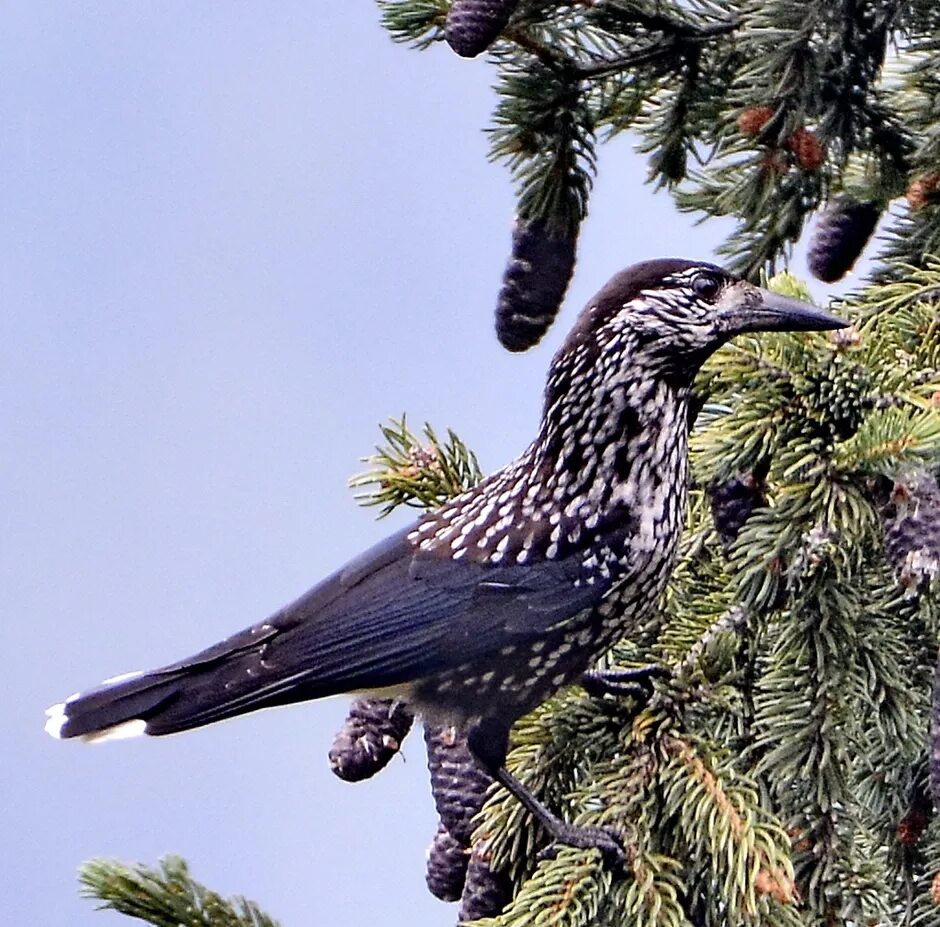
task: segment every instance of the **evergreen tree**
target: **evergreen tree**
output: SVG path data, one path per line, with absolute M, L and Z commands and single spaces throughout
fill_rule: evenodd
M 820 279 L 834 280 L 851 267 L 886 214 L 873 280 L 837 308 L 855 324 L 830 336 L 787 334 L 737 339 L 706 364 L 696 386 L 700 409 L 692 428 L 692 495 L 680 561 L 658 613 L 613 650 L 605 662 L 626 672 L 619 698 L 572 687 L 547 702 L 515 726 L 509 770 L 570 821 L 615 827 L 624 837 L 628 864 L 614 872 L 594 850 L 563 849 L 551 858 L 541 853 L 546 840 L 520 806 L 478 776 L 453 731 L 426 732 L 440 825 L 429 859 L 428 887 L 449 901 L 462 897 L 460 919 L 504 927 L 606 924 L 675 927 L 940 924 L 940 824 L 932 816 L 932 799 L 940 790 L 940 686 L 932 693 L 938 630 L 935 581 L 940 569 L 940 257 L 940 145 L 940 9 L 931 2 L 634 0 L 453 0 L 379 0 L 385 25 L 395 38 L 425 49 L 446 39 L 460 55 L 487 53 L 497 73 L 498 102 L 490 130 L 493 156 L 508 163 L 519 190 L 514 248 L 496 313 L 499 335 L 511 350 L 525 349 L 550 325 L 571 273 L 579 225 L 586 215 L 597 142 L 630 130 L 650 157 L 650 180 L 674 195 L 679 210 L 739 220 L 721 251 L 729 267 L 754 278 L 774 271 L 819 209 L 810 267 Z M 480 477 L 475 457 L 453 434 L 413 433 L 403 420 L 387 426 L 368 472 L 354 480 L 365 502 L 383 507 L 437 505 Z M 193 883 L 179 860 L 154 871 L 98 861 L 84 868 L 85 890 L 109 906 L 157 924 L 270 924 L 251 904 L 225 902 Z M 409 730 L 407 707 L 375 700 L 356 704 L 330 758 L 338 774 L 360 779 L 383 766 Z M 802 283 L 781 273 L 770 285 L 806 299 Z
M 455 24 L 477 26 L 496 72 L 497 105 L 489 129 L 492 158 L 507 164 L 518 187 L 517 227 L 497 314 L 497 331 L 507 347 L 517 351 L 536 342 L 552 319 L 572 273 L 578 228 L 587 212 L 598 144 L 628 130 L 649 155 L 650 181 L 671 192 L 679 209 L 701 218 L 733 216 L 738 223 L 719 251 L 729 268 L 752 278 L 779 265 L 815 210 L 832 202 L 834 213 L 824 213 L 812 268 L 824 280 L 837 279 L 852 266 L 892 202 L 902 204 L 890 217 L 880 253 L 916 265 L 940 248 L 940 170 L 940 9 L 930 0 L 740 0 L 720 4 L 704 0 L 574 0 L 570 2 L 467 0 L 378 0 L 385 25 L 395 39 L 424 49 L 453 36 Z M 498 36 L 487 30 L 495 7 L 509 18 Z

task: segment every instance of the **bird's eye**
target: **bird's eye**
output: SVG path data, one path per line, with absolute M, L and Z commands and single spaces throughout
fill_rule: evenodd
M 721 288 L 721 282 L 714 275 L 707 273 L 699 273 L 694 278 L 692 282 L 692 288 L 695 294 L 700 298 L 709 301 L 715 300 Z

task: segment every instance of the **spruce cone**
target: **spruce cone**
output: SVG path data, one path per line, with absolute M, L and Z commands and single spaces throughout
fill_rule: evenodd
M 486 50 L 505 28 L 518 4 L 518 0 L 454 0 L 447 14 L 445 22 L 445 38 L 452 50 L 462 57 L 472 58 Z
M 506 874 L 501 872 L 493 872 L 490 867 L 488 848 L 485 841 L 478 841 L 473 848 L 470 858 L 458 916 L 458 924 L 462 924 L 482 918 L 498 916 L 512 898 L 511 884 Z
M 451 902 L 458 901 L 463 893 L 469 858 L 469 853 L 466 847 L 456 840 L 441 822 L 433 841 L 428 850 L 426 876 L 426 881 L 430 892 L 442 901 Z
M 940 202 L 940 172 L 929 172 L 918 177 L 911 182 L 905 194 L 907 200 L 912 210 L 919 210 L 936 203 Z
M 818 170 L 824 164 L 826 156 L 825 150 L 818 138 L 813 132 L 804 128 L 799 128 L 788 138 L 788 146 L 794 154 L 799 167 L 806 171 L 811 172 Z
M 790 170 L 791 166 L 786 154 L 782 150 L 776 149 L 768 149 L 765 153 L 760 162 L 760 170 L 763 175 L 768 176 L 781 176 L 785 174 Z
M 737 127 L 742 134 L 753 137 L 758 136 L 774 114 L 774 108 L 768 105 L 755 105 L 745 110 L 738 116 Z
M 467 848 L 470 844 L 474 826 L 473 819 L 483 806 L 488 788 L 492 780 L 478 765 L 468 750 L 465 738 L 452 727 L 440 728 L 425 726 L 425 733 L 432 792 L 442 824 L 457 842 Z
M 908 792 L 908 806 L 906 812 L 898 823 L 896 830 L 897 839 L 902 845 L 912 846 L 920 840 L 933 815 L 933 804 L 928 791 L 928 779 L 924 776 L 922 767 L 918 764 L 914 771 L 914 775 Z M 928 773 L 930 765 L 928 761 Z
M 781 904 L 793 904 L 799 900 L 799 894 L 792 878 L 787 872 L 777 867 L 768 868 L 764 867 L 759 870 L 754 883 L 757 894 L 762 895 L 768 895 Z
M 839 280 L 852 268 L 874 231 L 882 211 L 880 205 L 872 201 L 859 202 L 849 197 L 841 197 L 829 204 L 818 220 L 811 241 L 807 260 L 810 271 L 816 278 L 829 283 Z
M 725 549 L 729 548 L 754 510 L 767 504 L 767 499 L 760 480 L 752 473 L 744 473 L 723 483 L 712 483 L 707 490 L 710 498 L 713 522 Z
M 518 219 L 513 230 L 512 253 L 503 275 L 503 284 L 498 297 L 496 313 L 496 329 L 498 338 L 505 348 L 514 352 L 524 351 L 536 344 L 545 333 L 557 314 L 573 273 L 576 256 L 577 234 L 559 238 L 553 236 L 542 221 L 527 222 Z
M 335 738 L 329 753 L 330 766 L 335 774 L 346 781 L 358 781 L 370 777 L 383 768 L 399 750 L 402 741 L 412 726 L 414 715 L 400 699 L 357 699 L 351 705 L 344 725 Z
M 899 583 L 913 596 L 940 573 L 940 490 L 935 479 L 927 472 L 918 472 L 897 481 L 891 493 L 889 502 L 882 514 L 885 550 L 888 559 L 894 567 Z
M 922 807 L 916 807 L 909 810 L 897 825 L 896 832 L 897 839 L 904 845 L 909 846 L 916 844 L 920 839 L 929 821 L 929 812 Z

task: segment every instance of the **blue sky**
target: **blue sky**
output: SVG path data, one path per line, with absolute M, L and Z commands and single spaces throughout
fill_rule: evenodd
M 625 138 L 604 149 L 574 285 L 560 320 L 543 345 L 523 357 L 504 353 L 492 335 L 492 311 L 508 246 L 514 197 L 504 168 L 487 163 L 483 127 L 494 102 L 487 63 L 461 61 L 441 47 L 422 55 L 390 43 L 371 4 L 13 2 L 5 5 L 0 46 L 0 239 L 3 528 L 0 563 L 4 624 L 2 905 L 7 922 L 59 927 L 127 923 L 78 899 L 74 874 L 79 862 L 95 854 L 149 862 L 170 851 L 186 856 L 197 877 L 219 891 L 253 897 L 287 927 L 314 923 L 451 925 L 457 911 L 432 899 L 424 887 L 424 852 L 435 826 L 420 735 L 412 735 L 401 758 L 373 781 L 350 786 L 331 775 L 325 756 L 346 709 L 340 700 L 263 713 L 179 737 L 92 746 L 56 742 L 41 733 L 44 707 L 105 677 L 182 657 L 270 613 L 393 527 L 354 505 L 344 482 L 378 438 L 377 423 L 399 413 L 457 429 L 491 470 L 524 448 L 536 427 L 544 370 L 579 307 L 612 273 L 640 258 L 672 255 L 711 258 L 719 233 L 675 213 L 668 198 L 642 186 L 645 169 Z

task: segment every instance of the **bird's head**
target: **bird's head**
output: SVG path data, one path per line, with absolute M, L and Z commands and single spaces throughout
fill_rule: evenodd
M 559 356 L 572 352 L 592 355 L 590 362 L 629 370 L 630 365 L 645 365 L 690 381 L 708 355 L 738 333 L 763 331 L 810 331 L 842 328 L 849 324 L 831 313 L 808 304 L 778 295 L 741 279 L 712 264 L 681 259 L 662 259 L 636 264 L 613 277 L 586 306 Z

